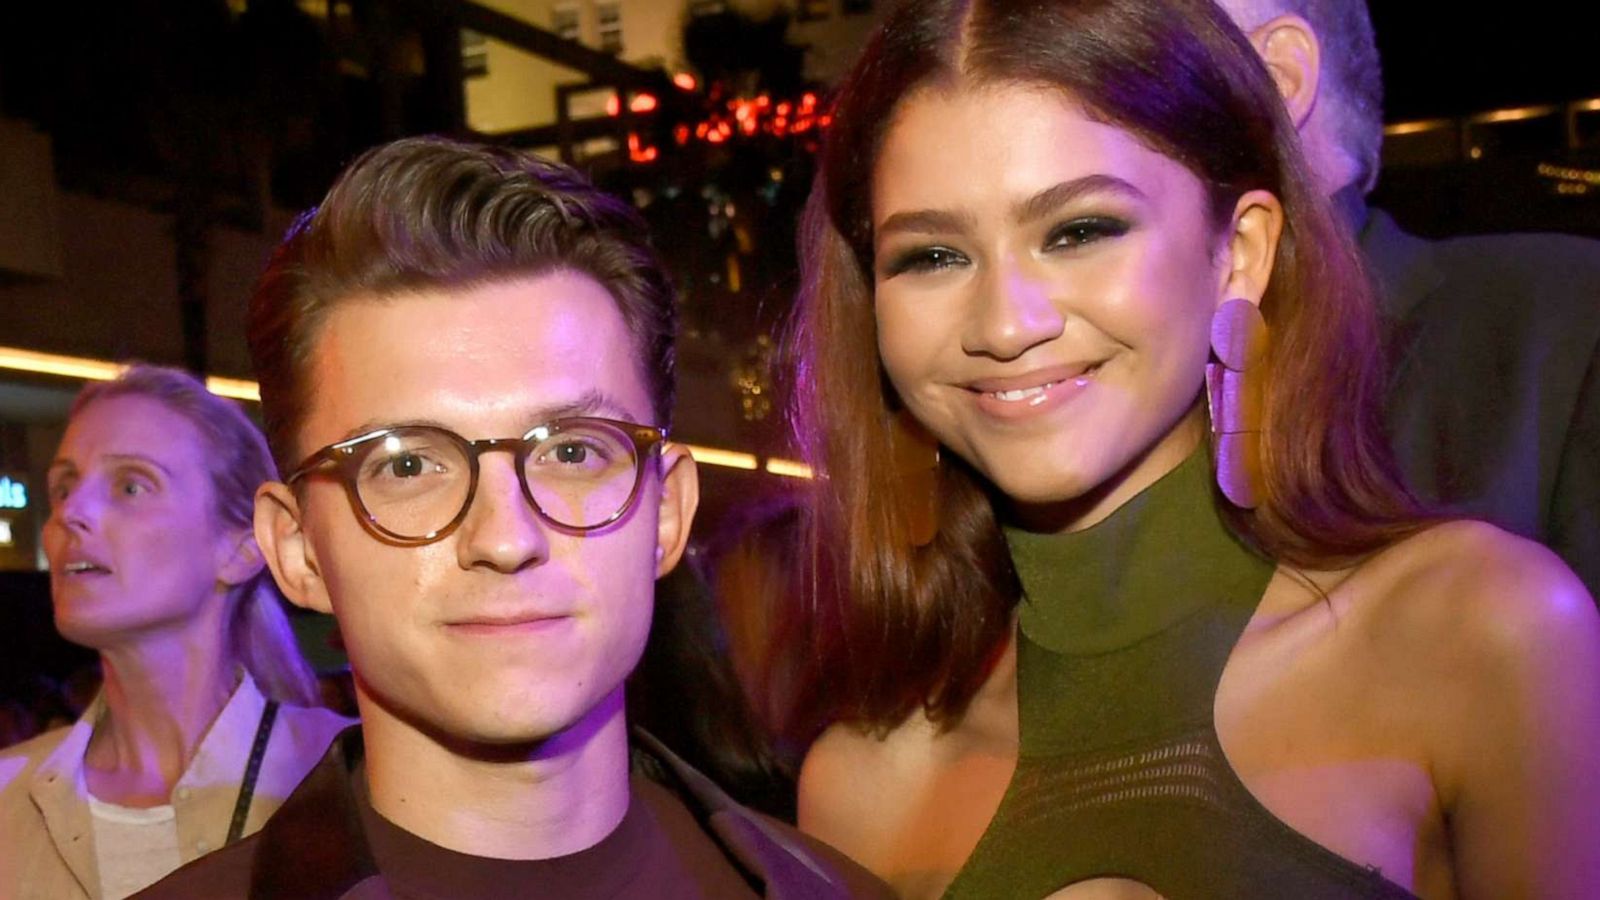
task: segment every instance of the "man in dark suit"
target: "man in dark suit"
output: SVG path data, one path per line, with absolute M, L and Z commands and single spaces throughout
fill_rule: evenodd
M 285 479 L 260 486 L 254 528 L 273 575 L 293 603 L 335 615 L 350 658 L 362 724 L 347 731 L 259 833 L 186 866 L 150 889 L 148 898 L 309 897 L 635 898 L 888 896 L 884 887 L 847 860 L 792 829 L 743 809 L 649 735 L 628 730 L 624 681 L 641 657 L 650 628 L 656 579 L 669 573 L 682 556 L 698 495 L 694 461 L 666 432 L 672 406 L 674 297 L 637 214 L 566 167 L 504 149 L 419 138 L 376 148 L 347 169 L 319 209 L 303 218 L 280 246 L 252 296 L 248 334 L 270 442 Z
M 1386 416 L 1396 454 L 1413 489 L 1450 512 L 1480 518 L 1549 545 L 1583 578 L 1592 596 L 1600 594 L 1600 242 L 1550 234 L 1472 236 L 1432 242 L 1406 233 L 1383 211 L 1367 207 L 1364 197 L 1377 181 L 1382 135 L 1382 89 L 1379 60 L 1365 0 L 1218 0 L 1255 45 L 1280 89 L 1315 174 L 1353 228 L 1377 284 L 1392 368 Z

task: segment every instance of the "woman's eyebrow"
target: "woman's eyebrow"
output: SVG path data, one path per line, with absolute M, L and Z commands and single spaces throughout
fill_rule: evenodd
M 975 226 L 975 219 L 970 212 L 932 209 L 899 211 L 887 217 L 877 228 L 877 234 L 881 236 L 897 232 L 919 234 L 932 234 L 971 231 Z
M 1036 193 L 1015 205 L 1011 214 L 1018 224 L 1027 224 L 1046 216 L 1063 206 L 1086 195 L 1106 193 L 1122 195 L 1135 200 L 1147 200 L 1145 193 L 1131 183 L 1119 177 L 1106 174 L 1093 174 L 1055 184 Z M 887 217 L 876 229 L 878 237 L 894 233 L 931 234 L 968 232 L 975 229 L 976 219 L 970 212 L 939 209 L 920 209 L 897 212 Z
M 1140 201 L 1147 199 L 1145 194 L 1130 182 L 1115 176 L 1104 174 L 1094 174 L 1062 182 L 1040 191 L 1017 204 L 1013 209 L 1013 218 L 1019 224 L 1027 224 L 1048 215 L 1063 206 L 1086 195 L 1106 193 L 1122 195 Z

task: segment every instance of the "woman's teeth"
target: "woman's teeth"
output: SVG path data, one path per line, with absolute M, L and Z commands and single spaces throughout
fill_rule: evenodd
M 1058 382 L 1049 382 L 1041 386 L 1014 390 L 995 392 L 991 395 L 1000 400 L 1008 402 L 1014 402 L 1035 396 L 1041 396 Z
M 1037 402 L 1043 399 L 1050 390 L 1063 382 L 1057 381 L 1052 381 L 1039 386 L 1003 391 L 989 392 L 991 396 L 1003 402 L 1015 402 L 1030 401 Z M 1075 387 L 1081 388 L 1087 385 L 1092 378 L 1093 369 L 1071 380 Z

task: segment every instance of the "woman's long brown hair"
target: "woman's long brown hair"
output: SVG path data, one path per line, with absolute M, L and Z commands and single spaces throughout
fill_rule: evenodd
M 1255 511 L 1218 503 L 1240 538 L 1282 564 L 1325 569 L 1349 563 L 1418 529 L 1424 518 L 1398 476 L 1378 425 L 1381 374 L 1372 291 L 1353 242 L 1312 180 L 1273 84 L 1251 45 L 1209 0 L 911 0 L 890 13 L 838 90 L 820 172 L 801 226 L 803 282 L 793 330 L 799 377 L 794 418 L 801 443 L 816 474 L 809 593 L 798 613 L 813 638 L 798 717 L 812 732 L 836 720 L 885 730 L 919 709 L 944 726 L 958 720 L 1004 646 L 1019 589 L 985 478 L 945 453 L 937 535 L 929 546 L 910 547 L 900 509 L 891 499 L 896 477 L 890 453 L 897 402 L 878 362 L 872 285 L 871 188 L 876 156 L 899 101 L 918 87 L 1003 83 L 1051 86 L 1064 92 L 1096 119 L 1121 127 L 1190 170 L 1206 185 L 1219 229 L 1245 191 L 1265 188 L 1281 200 L 1287 219 L 1262 307 L 1273 337 L 1266 373 L 1265 500 Z

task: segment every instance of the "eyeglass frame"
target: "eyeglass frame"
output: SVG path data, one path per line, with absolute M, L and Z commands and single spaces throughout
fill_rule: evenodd
M 468 439 L 449 429 L 434 425 L 394 425 L 330 444 L 308 455 L 283 482 L 291 486 L 307 476 L 326 473 L 336 475 L 358 520 L 374 537 L 404 546 L 423 546 L 445 539 L 463 523 L 476 498 L 481 454 L 498 450 L 511 452 L 522 496 L 541 521 L 564 532 L 581 536 L 606 527 L 621 519 L 636 503 L 648 461 L 662 454 L 670 434 L 665 427 L 595 416 L 566 416 L 535 425 L 519 437 Z M 449 523 L 421 537 L 407 537 L 383 527 L 362 501 L 357 485 L 358 447 L 399 431 L 421 429 L 441 434 L 462 448 L 469 464 L 469 483 L 460 509 Z M 526 472 L 527 459 L 537 442 L 529 437 L 542 429 L 555 429 L 540 440 L 547 440 L 570 423 L 597 423 L 621 430 L 632 442 L 635 454 L 634 479 L 630 491 L 617 510 L 600 523 L 575 527 L 552 518 L 533 496 Z

